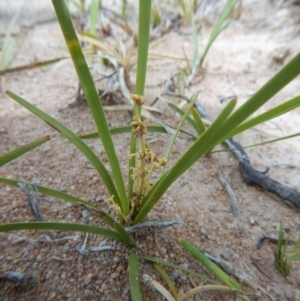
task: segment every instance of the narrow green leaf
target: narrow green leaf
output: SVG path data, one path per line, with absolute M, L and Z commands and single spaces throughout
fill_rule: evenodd
M 216 150 L 211 152 L 211 153 L 224 152 L 225 152 L 237 149 L 245 149 L 254 147 L 259 146 L 276 142 L 288 139 L 295 137 L 300 136 L 300 132 L 293 134 L 278 138 L 273 139 L 258 143 L 244 146 L 241 146 L 241 148 L 234 148 L 230 149 Z
M 289 234 L 287 234 L 287 235 L 284 242 L 281 253 L 282 258 L 281 259 L 282 267 L 282 271 L 287 275 L 289 274 L 289 270 L 290 268 L 288 262 L 286 260 L 286 252 L 289 241 Z
M 81 199 L 65 193 L 52 189 L 43 186 L 37 185 L 37 188 L 39 192 L 56 198 L 76 205 L 77 204 L 83 205 L 94 210 L 98 211 L 102 216 L 102 220 L 104 221 L 114 229 L 114 225 L 115 221 L 113 217 L 97 206 L 94 205 L 88 202 Z M 0 183 L 13 186 L 18 187 L 18 183 L 22 183 L 29 184 L 28 182 L 14 180 L 12 179 L 8 179 L 0 177 Z
M 103 236 L 122 242 L 123 240 L 117 232 L 102 228 L 95 226 L 88 225 L 82 224 L 71 223 L 53 222 L 23 222 L 21 223 L 16 223 L 0 224 L 0 232 L 14 231 L 19 230 L 54 230 L 69 231 L 84 232 Z
M 225 121 L 230 114 L 234 108 L 236 104 L 236 100 L 231 100 L 211 125 L 193 144 L 182 156 L 169 171 L 166 172 L 153 186 L 149 191 L 143 202 L 142 207 L 140 211 L 134 220 L 134 224 L 137 224 L 143 221 L 147 215 L 171 185 L 174 182 L 188 169 L 199 159 L 209 151 L 215 146 L 212 142 L 214 140 L 214 136 L 221 130 Z
M 132 247 L 136 247 L 135 241 L 133 239 L 130 235 L 122 225 L 118 223 L 115 223 L 114 225 L 116 230 L 122 238 L 124 242 L 125 242 L 127 246 Z
M 169 287 L 171 293 L 173 297 L 177 300 L 178 296 L 178 294 L 175 286 L 173 282 L 170 278 L 167 273 L 159 264 L 155 263 L 153 263 L 153 266 L 155 269 L 161 276 L 165 281 Z
M 204 133 L 206 129 L 201 117 L 198 112 L 195 108 L 192 108 L 191 111 L 196 127 L 196 130 L 199 136 L 203 133 Z
M 110 176 L 108 172 L 102 163 L 89 147 L 75 134 L 70 130 L 58 121 L 46 113 L 42 111 L 22 98 L 7 90 L 6 94 L 16 101 L 28 110 L 44 121 L 50 125 L 59 132 L 79 149 L 87 158 L 94 166 L 98 172 L 107 188 L 110 194 L 114 196 L 114 200 L 119 206 L 121 205 L 119 196 Z
M 129 269 L 129 276 L 131 293 L 131 297 L 133 301 L 142 301 L 142 297 L 140 289 L 140 286 L 138 278 L 138 255 L 130 252 L 128 261 Z
M 263 86 L 247 101 L 238 109 L 232 114 L 224 124 L 221 131 L 213 138 L 218 141 L 217 144 L 218 144 L 224 140 L 235 128 L 243 122 L 256 111 L 272 97 L 277 93 L 297 76 L 300 74 L 300 53 L 299 53 L 279 71 Z
M 3 155 L 0 155 L 0 167 L 17 158 L 28 152 L 33 149 L 50 140 L 50 136 L 46 136 L 41 138 L 40 138 L 33 141 L 21 147 L 15 149 Z
M 205 48 L 201 59 L 200 66 L 202 66 L 204 60 L 210 48 L 215 40 L 222 31 L 228 26 L 230 22 L 225 22 L 228 17 L 233 10 L 236 4 L 239 0 L 228 0 L 223 9 L 215 25 L 214 26 L 208 41 Z
M 145 0 L 139 0 L 139 14 L 138 45 L 137 67 L 136 84 L 136 89 L 135 93 L 142 96 L 144 95 L 144 90 L 146 78 L 148 57 L 149 41 L 150 36 L 151 14 L 151 0 L 143 1 Z
M 245 122 L 238 126 L 232 131 L 227 135 L 225 139 L 227 139 L 236 135 L 259 124 L 284 114 L 300 106 L 300 96 L 299 96 L 287 101 L 282 104 L 277 106 L 272 109 L 268 110 L 268 111 Z
M 127 0 L 121 0 L 121 16 L 124 21 L 126 21 L 126 12 Z
M 188 107 L 188 108 L 185 113 L 182 117 L 178 125 L 175 133 L 173 136 L 168 149 L 166 156 L 167 159 L 169 159 L 172 149 L 178 135 L 180 130 L 184 123 L 188 115 L 190 110 L 193 106 L 195 102 L 197 99 L 199 93 L 195 93 L 197 94 L 193 95 L 192 99 Z M 163 170 L 164 172 L 164 169 Z
M 148 56 L 149 42 L 150 36 L 151 14 L 151 0 L 143 1 L 145 0 L 139 0 L 139 12 L 138 43 L 137 66 L 136 85 L 135 92 L 137 95 L 144 96 L 144 91 L 146 79 Z M 128 177 L 128 198 L 130 201 L 132 194 L 133 190 L 133 186 L 132 171 L 136 164 L 136 160 L 135 156 L 131 156 L 129 160 Z M 132 133 L 131 137 L 130 148 L 130 154 L 137 154 L 137 143 L 136 138 Z M 134 103 L 134 107 L 133 111 L 135 115 L 140 116 L 141 112 L 141 107 Z
M 298 249 L 300 246 L 300 236 L 295 243 L 293 250 L 292 254 L 293 253 L 295 253 Z
M 300 261 L 300 253 L 292 253 L 288 255 L 287 256 L 287 261 Z
M 167 261 L 154 258 L 146 256 L 142 256 L 142 258 L 149 261 L 167 266 L 187 273 L 197 277 L 203 280 L 213 284 L 220 285 L 220 282 L 217 281 L 207 277 L 199 273 L 197 273 L 189 269 L 181 267 L 181 266 L 171 263 Z
M 118 158 L 115 149 L 101 102 L 95 85 L 88 66 L 85 59 L 68 11 L 64 1 L 60 0 L 52 0 L 53 5 L 62 31 L 70 54 L 78 76 L 80 83 L 89 106 L 100 137 L 110 164 L 117 188 L 118 193 L 113 194 L 118 201 L 117 202 L 120 206 L 125 216 L 127 216 L 129 209 L 129 201 L 127 200 L 124 182 Z
M 278 267 L 281 272 L 282 264 L 282 249 L 283 233 L 283 226 L 281 221 L 278 233 L 278 240 L 276 250 L 276 258 Z
M 110 130 L 111 135 L 118 135 L 126 133 L 131 133 L 132 129 L 132 127 L 130 126 L 120 126 L 122 127 L 112 128 Z M 154 133 L 168 133 L 166 129 L 162 126 L 156 125 L 147 125 L 147 132 Z M 93 132 L 91 133 L 83 134 L 78 136 L 79 138 L 84 139 L 92 139 L 99 138 L 99 133 L 97 132 Z
M 208 269 L 217 277 L 231 288 L 235 289 L 240 290 L 240 285 L 234 280 L 230 277 L 222 270 L 217 266 L 201 252 L 196 248 L 192 245 L 183 239 L 179 239 L 179 244 L 196 259 Z
M 168 106 L 178 114 L 182 117 L 183 115 L 184 117 L 185 112 L 183 111 L 179 108 L 173 104 L 172 103 L 168 103 Z M 190 126 L 194 128 L 197 133 L 197 127 L 195 121 L 189 116 L 188 115 L 186 119 L 187 121 L 190 125 Z
M 96 30 L 98 15 L 99 8 L 100 2 L 100 0 L 93 0 L 91 1 L 90 10 L 89 30 L 90 34 L 91 34 L 95 36 L 96 34 Z

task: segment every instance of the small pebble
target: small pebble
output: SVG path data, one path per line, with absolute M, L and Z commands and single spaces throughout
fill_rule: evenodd
M 51 270 L 47 272 L 45 278 L 46 280 L 50 278 L 53 272 L 52 270 Z
M 189 264 L 185 263 L 180 265 L 182 268 L 187 269 L 189 268 Z
M 166 250 L 166 249 L 162 247 L 161 249 L 160 247 L 160 253 L 163 255 L 165 255 L 167 251 Z
M 82 217 L 85 219 L 89 219 L 90 218 L 90 214 L 87 210 L 83 210 L 82 213 Z
M 120 272 L 115 272 L 111 274 L 111 278 L 113 279 L 118 278 L 120 274 L 118 273 Z
M 90 283 L 93 276 L 92 274 L 88 274 L 84 279 L 84 285 L 86 286 Z
M 173 271 L 171 275 L 171 277 L 172 281 L 176 281 L 179 277 L 180 276 L 178 272 L 177 271 Z
M 84 296 L 87 298 L 93 297 L 91 296 L 93 295 L 92 292 L 90 290 L 86 289 L 84 292 Z
M 251 224 L 254 225 L 256 222 L 255 218 L 253 217 L 255 216 L 250 216 L 250 218 L 249 219 Z

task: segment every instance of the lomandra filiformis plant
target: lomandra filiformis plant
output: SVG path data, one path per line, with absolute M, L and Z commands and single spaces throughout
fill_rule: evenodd
M 161 128 L 148 125 L 146 120 L 142 119 L 142 109 L 147 66 L 151 5 L 151 1 L 139 0 L 139 21 L 136 87 L 131 97 L 133 101 L 133 119 L 130 127 L 115 129 L 110 129 L 107 122 L 98 92 L 85 59 L 64 0 L 52 0 L 58 20 L 81 85 L 91 112 L 97 131 L 94 135 L 101 140 L 109 162 L 108 169 L 84 141 L 59 121 L 14 93 L 7 91 L 7 95 L 13 99 L 59 132 L 82 152 L 98 173 L 104 184 L 116 209 L 117 214 L 109 214 L 103 209 L 84 200 L 50 188 L 37 185 L 39 193 L 46 194 L 73 204 L 80 204 L 97 211 L 108 228 L 73 223 L 51 222 L 22 223 L 0 224 L 0 231 L 8 231 L 22 229 L 46 229 L 88 232 L 105 236 L 118 241 L 123 241 L 129 246 L 136 246 L 126 227 L 136 225 L 144 222 L 147 216 L 171 185 L 186 171 L 202 157 L 223 141 L 262 122 L 269 120 L 293 109 L 300 105 L 300 96 L 297 96 L 266 112 L 253 118 L 247 119 L 300 73 L 300 54 L 297 55 L 247 101 L 235 111 L 236 100 L 231 100 L 211 125 L 201 121 L 201 117 L 187 111 L 184 116 L 194 120 L 198 130 L 199 136 L 173 165 L 165 169 L 167 158 L 159 158 L 149 147 L 145 139 L 146 129 L 163 132 Z M 129 160 L 129 168 L 126 181 L 122 173 L 112 137 L 112 133 L 122 133 L 131 132 L 130 148 L 128 152 Z M 2 166 L 21 155 L 49 140 L 49 137 L 43 137 L 0 157 Z M 0 183 L 17 186 L 19 181 L 0 177 Z M 159 177 L 153 182 L 152 171 L 163 168 Z M 127 190 L 124 183 L 128 183 Z

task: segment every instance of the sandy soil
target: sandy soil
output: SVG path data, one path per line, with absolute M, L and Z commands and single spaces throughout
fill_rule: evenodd
M 149 216 L 150 221 L 181 220 L 184 224 L 163 230 L 144 230 L 134 235 L 138 246 L 135 251 L 110 241 L 108 245 L 115 246 L 115 251 L 96 253 L 87 250 L 83 256 L 76 251 L 76 246 L 84 243 L 85 235 L 55 232 L 57 241 L 52 242 L 44 238 L 44 233 L 23 231 L 1 234 L 0 249 L 0 275 L 8 271 L 36 274 L 41 283 L 32 285 L 17 285 L 0 281 L 2 300 L 130 300 L 127 259 L 130 252 L 161 258 L 208 275 L 177 243 L 179 237 L 183 237 L 200 249 L 226 261 L 229 273 L 239 281 L 254 300 L 300 300 L 300 274 L 299 263 L 294 264 L 288 277 L 281 276 L 274 265 L 274 246 L 266 242 L 259 251 L 255 245 L 262 236 L 276 237 L 280 221 L 288 228 L 292 239 L 297 239 L 300 232 L 299 212 L 274 195 L 259 188 L 247 185 L 242 180 L 236 158 L 231 153 L 215 153 L 199 161 L 171 187 Z M 58 119 L 78 134 L 94 130 L 88 107 L 83 103 L 74 107 L 66 108 L 74 99 L 78 83 L 71 61 L 64 60 L 50 66 L 1 75 L 0 118 L 0 150 L 1 154 L 44 135 L 51 135 L 51 140 L 47 143 L 1 168 L 1 176 L 30 182 L 34 180 L 41 185 L 64 191 L 101 206 L 112 213 L 113 207 L 106 201 L 108 197 L 105 187 L 88 161 L 71 145 L 46 125 L 5 95 L 4 90 L 10 90 L 20 95 Z M 211 116 L 215 117 L 225 105 L 219 102 L 220 97 L 236 94 L 240 105 L 299 51 L 300 43 L 299 35 L 300 7 L 284 1 L 249 1 L 243 1 L 240 16 L 222 33 L 213 46 L 204 65 L 204 70 L 181 93 L 188 96 L 200 90 L 199 100 Z M 31 5 L 25 6 L 22 1 L 2 1 L 0 5 L 1 41 L 10 20 L 18 9 L 22 7 L 21 15 L 14 32 L 18 50 L 13 67 L 68 55 L 57 23 L 53 18 L 54 14 L 50 1 L 32 1 Z M 260 171 L 270 167 L 269 176 L 299 191 L 300 138 L 283 141 L 246 150 L 252 163 Z M 298 132 L 300 109 L 296 110 L 238 136 L 237 139 L 243 146 Z M 0 184 L 0 222 L 35 221 L 34 217 L 26 210 L 26 195 L 19 189 Z M 86 218 L 86 210 L 49 197 L 44 198 L 50 202 L 41 202 L 46 221 L 86 222 L 101 226 L 101 220 L 93 212 Z M 171 59 L 156 59 L 149 62 L 149 73 L 147 77 L 146 98 L 148 103 L 165 90 L 165 83 L 171 74 L 186 66 L 184 62 Z M 163 35 L 163 40 L 150 50 L 151 54 L 160 54 L 183 58 L 183 48 L 189 57 L 192 52 L 191 36 L 179 34 L 171 30 Z M 299 76 L 262 109 L 259 113 L 299 94 L 300 80 Z M 241 215 L 238 219 L 233 216 L 229 197 L 217 178 L 217 173 L 222 174 L 233 188 L 241 208 Z M 179 291 L 185 292 L 202 282 L 181 272 L 169 271 Z M 202 20 L 199 32 L 199 49 L 203 49 L 211 29 L 211 21 L 219 9 L 217 4 Z M 129 136 L 114 137 L 124 174 L 127 170 Z M 130 123 L 131 117 L 127 111 L 107 111 L 108 124 L 113 127 Z M 148 134 L 150 145 L 160 155 L 164 155 L 171 138 L 167 136 Z M 163 300 L 162 296 L 142 281 L 143 300 Z M 234 300 L 234 295 L 211 292 L 197 297 L 203 300 Z M 178 140 L 172 154 L 169 167 L 190 144 L 186 141 Z M 141 261 L 141 274 L 146 273 L 165 285 L 149 263 Z M 113 69 L 105 68 L 99 60 L 95 60 L 92 69 L 95 79 L 101 78 L 99 71 L 111 73 Z M 103 148 L 98 141 L 87 141 L 94 151 L 107 164 Z M 162 112 L 161 119 L 170 123 L 175 121 L 161 101 L 157 106 Z M 88 236 L 87 247 L 96 246 L 102 241 L 102 237 Z M 181 21 L 180 30 L 189 32 L 189 26 Z M 179 105 L 178 98 L 165 97 L 169 101 Z M 102 81 L 96 84 L 102 89 L 106 88 Z M 135 6 L 129 4 L 130 16 Z M 135 75 L 134 69 L 131 73 L 132 80 Z

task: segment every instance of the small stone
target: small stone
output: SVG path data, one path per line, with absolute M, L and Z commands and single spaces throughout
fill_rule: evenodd
M 253 217 L 255 216 L 250 216 L 250 218 L 249 219 L 251 224 L 254 225 L 256 222 L 255 218 Z
M 61 279 L 65 279 L 66 277 L 66 273 L 64 271 L 61 275 Z
M 89 290 L 87 288 L 84 292 L 84 297 L 88 298 L 92 297 L 93 293 Z
M 188 269 L 189 268 L 189 264 L 187 263 L 183 263 L 185 264 L 180 264 L 181 267 L 185 269 Z
M 172 281 L 176 281 L 180 276 L 178 272 L 177 271 L 173 271 L 171 275 L 171 277 Z
M 93 276 L 92 274 L 88 274 L 84 279 L 84 286 L 86 286 L 90 283 Z
M 95 183 L 97 183 L 99 180 L 99 178 L 95 176 L 92 178 L 92 182 Z
M 111 278 L 113 279 L 118 278 L 120 274 L 118 273 L 120 272 L 115 272 L 111 274 Z
M 162 255 L 165 255 L 167 251 L 166 250 L 163 246 L 161 249 L 160 247 L 160 251 Z
M 46 280 L 50 278 L 52 275 L 53 271 L 51 270 L 47 272 L 45 278 Z
M 90 214 L 87 210 L 83 210 L 82 213 L 82 217 L 85 219 L 89 219 L 90 218 Z

